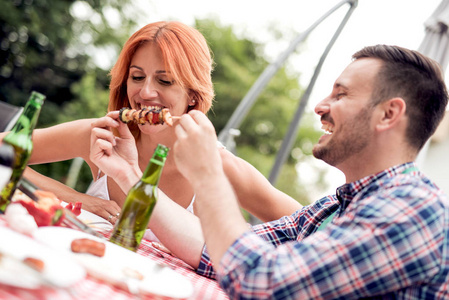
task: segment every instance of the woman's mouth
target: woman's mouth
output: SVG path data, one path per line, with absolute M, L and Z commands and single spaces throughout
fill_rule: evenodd
M 136 103 L 138 111 L 139 110 L 140 110 L 144 108 L 146 108 L 150 110 L 159 110 L 165 108 L 164 106 L 160 105 L 148 105 L 141 103 Z

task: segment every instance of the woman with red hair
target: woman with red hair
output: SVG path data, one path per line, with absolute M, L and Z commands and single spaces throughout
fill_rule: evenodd
M 176 122 L 171 126 L 164 124 L 155 125 L 130 123 L 126 124 L 119 121 L 119 110 L 124 107 L 130 107 L 137 110 L 144 108 L 168 109 L 173 116 L 180 116 L 193 109 L 207 113 L 212 105 L 214 94 L 211 76 L 213 62 L 209 48 L 202 34 L 197 30 L 179 22 L 157 22 L 146 25 L 131 36 L 125 44 L 111 72 L 110 95 L 107 116 L 97 119 L 86 119 L 69 122 L 43 129 L 36 129 L 33 136 L 34 148 L 29 164 L 39 164 L 82 157 L 89 166 L 95 179 L 86 194 L 77 192 L 60 183 L 45 177 L 31 170 L 27 170 L 25 175 L 43 189 L 54 192 L 61 200 L 68 202 L 83 202 L 83 208 L 115 223 L 125 200 L 129 187 L 133 185 L 134 176 L 119 178 L 114 174 L 109 174 L 105 162 L 122 165 L 133 171 L 133 175 L 142 173 L 158 143 L 171 148 L 176 140 L 175 132 Z M 243 160 L 237 157 L 222 147 L 220 151 L 224 171 L 231 182 L 242 207 L 263 221 L 273 220 L 292 213 L 301 206 L 298 202 L 273 187 L 260 172 Z M 174 152 L 170 151 L 158 186 L 175 202 L 193 212 L 194 193 L 186 178 L 182 176 L 174 162 Z M 101 171 L 94 162 L 101 162 L 102 167 Z

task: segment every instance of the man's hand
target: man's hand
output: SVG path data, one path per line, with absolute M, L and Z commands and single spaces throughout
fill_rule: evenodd
M 180 171 L 190 182 L 195 190 L 195 185 L 200 184 L 205 180 L 218 172 L 223 172 L 221 158 L 218 151 L 217 144 L 217 139 L 214 127 L 208 118 L 201 112 L 193 109 L 189 114 L 184 114 L 175 128 L 175 132 L 177 136 L 177 140 L 174 145 L 174 155 L 177 166 Z
M 217 139 L 214 127 L 208 118 L 199 111 L 193 110 L 187 114 L 183 115 L 175 129 L 177 140 L 174 145 L 174 155 L 176 164 L 181 173 L 188 179 L 194 189 L 196 208 L 196 213 L 201 221 L 201 226 L 213 263 L 218 266 L 221 258 L 232 243 L 244 232 L 248 230 L 246 223 L 241 215 L 236 196 L 232 187 L 223 170 L 221 158 L 216 144 Z

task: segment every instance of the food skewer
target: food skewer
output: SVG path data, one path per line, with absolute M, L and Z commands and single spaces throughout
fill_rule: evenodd
M 131 121 L 135 122 L 142 125 L 148 122 L 151 125 L 156 125 L 163 124 L 167 123 L 169 126 L 173 126 L 173 119 L 179 119 L 181 116 L 172 116 L 168 108 L 157 108 L 159 107 L 149 108 L 145 107 L 139 110 L 132 109 L 128 107 L 120 108 L 119 114 L 119 118 L 123 123 L 127 123 Z

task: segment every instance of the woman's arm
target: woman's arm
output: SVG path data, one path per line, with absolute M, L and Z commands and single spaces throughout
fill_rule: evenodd
M 72 159 L 76 157 L 82 157 L 89 165 L 95 175 L 98 169 L 89 160 L 90 144 L 90 139 L 91 123 L 96 119 L 82 119 L 56 125 L 48 128 L 35 129 L 33 132 L 33 151 L 29 163 L 29 165 L 47 163 Z M 95 170 L 91 167 L 95 167 Z
M 78 157 L 83 158 L 89 165 L 93 174 L 97 174 L 98 169 L 89 159 L 91 123 L 96 119 L 83 119 L 60 124 L 48 128 L 36 129 L 33 132 L 33 151 L 30 159 L 29 164 L 36 164 L 47 163 L 66 160 Z M 104 200 L 81 193 L 69 187 L 58 181 L 43 175 L 28 167 L 24 173 L 24 177 L 28 179 L 40 188 L 44 190 L 52 192 L 60 199 L 68 203 L 82 202 L 82 208 L 98 215 L 106 219 L 110 215 L 114 215 L 120 211 L 120 207 L 113 201 Z M 0 134 L 1 141 L 7 133 L 7 132 Z
M 115 216 L 117 212 L 122 211 L 115 201 L 106 200 L 95 197 L 79 192 L 60 182 L 51 178 L 45 176 L 37 172 L 30 168 L 27 168 L 24 173 L 24 177 L 28 179 L 41 189 L 47 191 L 53 192 L 59 199 L 69 203 L 82 202 L 82 209 L 86 210 L 98 215 L 111 222 L 114 223 L 116 219 L 108 220 L 108 216 L 111 215 Z
M 247 162 L 223 148 L 220 152 L 224 170 L 236 193 L 240 206 L 264 222 L 275 220 L 287 215 L 291 215 L 303 206 L 291 197 L 276 188 L 255 168 Z

